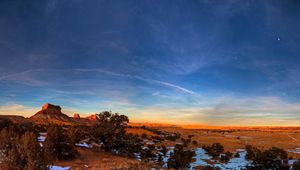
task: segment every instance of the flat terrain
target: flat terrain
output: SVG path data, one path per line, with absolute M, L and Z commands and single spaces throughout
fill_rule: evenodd
M 197 141 L 199 146 L 204 144 L 207 145 L 218 142 L 222 144 L 225 148 L 225 150 L 234 151 L 245 147 L 245 145 L 252 145 L 257 147 L 261 149 L 267 149 L 271 147 L 277 147 L 282 148 L 286 150 L 293 150 L 300 147 L 300 134 L 299 130 L 291 129 L 292 130 L 287 129 L 283 130 L 273 129 L 264 129 L 266 128 L 258 129 L 251 129 L 247 130 L 241 129 L 226 130 L 206 129 L 188 129 L 177 127 L 156 127 L 159 129 L 170 132 L 179 132 L 184 138 L 188 138 L 188 135 L 195 135 L 192 139 Z M 296 154 L 289 152 L 290 155 L 294 157 L 300 157 L 300 154 Z
M 181 138 L 187 139 L 189 135 L 193 135 L 192 140 L 198 141 L 198 145 L 189 145 L 190 148 L 198 148 L 204 145 L 209 145 L 218 142 L 222 144 L 226 151 L 234 152 L 238 149 L 242 149 L 248 144 L 255 146 L 261 149 L 267 149 L 273 146 L 282 148 L 288 151 L 300 148 L 300 134 L 298 130 L 292 129 L 279 130 L 277 129 L 273 130 L 267 129 L 233 129 L 229 130 L 219 129 L 189 129 L 173 126 L 152 126 L 146 128 L 157 129 L 163 131 L 172 133 L 176 132 L 181 134 Z M 150 165 L 134 159 L 112 155 L 112 154 L 101 151 L 94 151 L 91 149 L 77 147 L 80 154 L 79 158 L 69 161 L 64 161 L 56 162 L 53 164 L 65 167 L 69 166 L 72 169 L 93 169 L 95 170 L 102 169 L 106 170 L 111 169 L 150 169 Z M 141 128 L 137 126 L 138 127 L 128 128 L 126 129 L 127 133 L 137 134 L 140 136 L 146 133 L 149 138 L 157 135 L 149 130 Z M 181 143 L 181 139 L 177 139 L 176 141 L 171 141 L 165 140 L 158 145 L 164 144 L 168 146 L 173 146 L 177 143 Z M 300 158 L 300 154 L 289 152 L 287 153 L 295 159 Z

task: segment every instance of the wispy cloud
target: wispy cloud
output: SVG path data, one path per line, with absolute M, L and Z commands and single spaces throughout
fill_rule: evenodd
M 129 78 L 131 78 L 141 80 L 146 82 L 153 83 L 161 85 L 175 89 L 180 91 L 183 92 L 190 94 L 195 94 L 195 92 L 186 88 L 171 83 L 158 80 L 151 79 L 145 78 L 138 76 L 128 74 L 124 74 L 118 73 L 113 72 L 101 69 L 75 69 L 76 71 L 89 72 L 99 72 L 107 74 L 114 76 Z
M 21 115 L 27 117 L 31 116 L 32 115 L 38 111 L 40 109 L 38 108 L 32 107 L 28 107 L 21 104 L 15 103 L 8 103 L 0 105 L 0 115 Z
M 0 82 L 7 81 L 13 81 L 30 86 L 38 86 L 45 85 L 46 83 L 45 81 L 39 80 L 35 78 L 34 77 L 32 73 L 37 72 L 47 71 L 47 69 L 32 69 L 28 70 L 16 73 L 8 74 L 0 77 Z

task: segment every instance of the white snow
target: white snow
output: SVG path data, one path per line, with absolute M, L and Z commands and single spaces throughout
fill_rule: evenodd
M 201 148 L 197 148 L 195 151 L 195 155 L 196 154 L 194 158 L 196 159 L 195 162 L 191 163 L 190 165 L 190 169 L 192 169 L 198 166 L 205 166 L 209 165 L 208 163 L 203 160 L 210 160 L 212 157 L 207 154 L 205 150 Z
M 222 169 L 222 170 L 229 169 L 233 169 L 240 170 L 250 163 L 249 161 L 245 159 L 246 153 L 245 149 L 240 149 L 236 150 L 240 155 L 240 157 L 236 158 L 235 157 L 229 160 L 228 163 L 222 163 L 216 160 L 213 160 L 211 156 L 203 149 L 202 148 L 198 148 L 196 149 L 195 150 L 195 155 L 194 157 L 195 161 L 190 164 L 190 169 L 194 169 L 199 166 L 207 166 L 218 167 Z M 161 167 L 166 168 L 167 166 L 167 162 L 169 158 L 171 153 L 174 151 L 174 147 L 170 147 L 164 158 L 163 156 L 163 166 Z M 216 164 L 210 164 L 205 161 L 208 160 L 211 162 L 213 162 Z
M 148 147 L 144 146 L 142 146 L 142 149 L 145 150 L 150 149 Z
M 251 164 L 250 163 L 247 159 L 246 161 L 245 155 L 246 157 L 246 151 L 243 149 L 238 149 L 237 152 L 239 153 L 240 157 L 236 158 L 233 158 L 228 161 L 228 163 L 224 164 L 222 164 L 214 165 L 220 167 L 222 169 L 231 169 L 240 170 L 246 166 L 247 164 Z
M 36 139 L 38 139 L 38 142 L 44 142 L 45 140 L 45 136 L 40 136 Z
M 174 150 L 174 147 L 169 147 L 169 150 L 167 152 L 165 157 L 163 157 L 163 166 L 161 167 L 166 168 L 167 168 L 167 163 L 169 158 L 172 152 L 173 154 Z
M 140 161 L 141 161 L 141 153 L 134 153 L 135 158 Z
M 84 142 L 82 143 L 75 144 L 76 146 L 86 148 L 92 148 L 92 146 Z
M 149 141 L 145 143 L 148 145 L 154 145 L 156 143 Z
M 50 170 L 68 170 L 71 168 L 67 166 L 66 167 L 51 165 L 53 166 L 49 166 L 50 168 Z
M 195 167 L 200 166 L 207 166 L 218 167 L 222 169 L 222 170 L 229 169 L 241 170 L 243 168 L 248 164 L 250 163 L 249 161 L 245 159 L 246 153 L 247 152 L 243 149 L 238 149 L 237 151 L 240 155 L 241 156 L 237 158 L 233 158 L 228 161 L 228 163 L 222 163 L 218 161 L 214 160 L 213 161 L 211 156 L 207 154 L 205 150 L 201 148 L 197 148 L 195 151 L 196 156 L 194 158 L 196 159 L 195 162 L 191 163 L 190 165 L 190 169 L 195 169 Z M 204 160 L 208 160 L 212 162 L 214 162 L 217 164 L 209 164 Z
M 300 154 L 300 148 L 294 148 L 296 149 L 292 149 L 286 150 L 289 152 L 293 153 Z
M 293 160 L 288 160 L 288 165 L 293 165 L 294 162 L 297 162 L 297 160 L 291 159 Z
M 38 138 L 37 136 L 38 142 L 44 142 L 46 137 L 47 133 L 41 133 L 43 132 L 39 133 L 39 134 Z

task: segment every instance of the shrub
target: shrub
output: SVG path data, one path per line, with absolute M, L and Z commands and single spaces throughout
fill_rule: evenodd
M 147 137 L 147 134 L 144 133 L 140 136 L 144 139 L 148 138 Z
M 202 148 L 210 155 L 214 157 L 218 157 L 222 152 L 223 154 L 224 148 L 220 143 L 215 143 L 210 146 L 206 146 L 205 144 Z
M 79 143 L 79 142 L 87 137 L 87 135 L 84 130 L 85 130 L 85 126 L 71 126 L 73 127 L 69 127 L 67 133 L 69 140 L 70 138 L 70 143 L 73 144 Z
M 240 155 L 237 151 L 234 156 L 235 158 L 239 158 L 240 156 Z
M 117 113 L 113 114 L 110 112 L 106 111 L 96 115 L 98 123 L 95 124 L 92 129 L 91 134 L 95 142 L 104 144 L 103 145 L 104 149 L 106 152 L 111 151 L 117 149 L 122 146 L 123 141 L 122 140 L 125 136 L 126 132 L 125 127 L 129 121 L 128 117 L 124 115 L 120 115 Z
M 0 130 L 6 127 L 8 127 L 12 125 L 13 123 L 11 120 L 3 118 L 1 118 L 0 121 Z
M 228 162 L 231 158 L 233 154 L 231 152 L 227 151 L 227 152 L 224 153 L 226 154 L 221 155 L 221 159 L 219 159 L 223 162 Z
M 195 155 L 195 152 L 191 150 L 185 150 L 183 146 L 178 144 L 176 145 L 175 146 L 174 151 L 170 156 L 167 163 L 168 168 L 181 169 L 188 168 L 190 167 L 190 163 Z
M 47 135 L 44 143 L 43 144 L 46 157 L 51 161 L 58 160 L 66 160 L 74 158 L 78 155 L 78 153 L 74 145 L 69 137 L 63 133 L 63 131 L 62 127 L 58 126 L 50 126 L 47 131 Z
M 195 136 L 193 135 L 188 135 L 188 138 L 190 139 Z
M 28 170 L 40 170 L 47 169 L 47 162 L 43 154 L 43 151 L 37 140 L 37 136 L 34 133 L 27 131 L 22 135 L 18 134 L 14 130 L 4 128 L 0 133 L 1 140 L 0 141 L 1 159 L 0 163 L 1 169 L 5 169 L 10 170 L 10 169 L 23 170 L 23 169 Z
M 261 155 L 261 151 L 257 148 L 250 145 L 246 145 L 245 149 L 246 148 L 247 155 L 246 153 L 246 159 L 251 160 L 253 160 L 259 156 L 257 155 Z
M 161 147 L 161 151 L 165 156 L 167 152 L 168 151 L 166 146 L 164 145 L 162 145 Z
M 263 151 L 261 151 L 258 149 L 249 145 L 247 145 L 246 148 L 247 151 L 246 158 L 252 160 L 253 162 L 251 166 L 247 167 L 247 169 L 278 169 L 282 170 L 289 169 L 288 165 L 287 164 L 287 152 L 282 149 L 275 147 L 273 147 L 267 150 Z
M 165 135 L 165 139 L 171 141 L 175 141 L 180 138 L 181 135 L 176 133 L 172 134 Z
M 295 162 L 294 162 L 292 166 L 292 170 L 300 170 L 300 161 L 299 160 Z

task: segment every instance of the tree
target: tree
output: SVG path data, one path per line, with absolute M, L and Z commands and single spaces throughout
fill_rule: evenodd
M 98 143 L 102 143 L 103 147 L 106 152 L 110 151 L 113 149 L 118 149 L 121 145 L 125 136 L 126 133 L 125 128 L 127 124 L 129 121 L 128 117 L 124 115 L 120 115 L 117 113 L 113 114 L 110 112 L 106 111 L 99 114 L 96 114 L 96 118 L 98 122 L 93 127 L 91 133 L 91 135 L 96 142 Z
M 233 154 L 231 152 L 227 151 L 226 150 L 225 154 L 223 154 L 221 155 L 221 159 L 219 159 L 223 162 L 227 162 L 231 159 Z
M 287 153 L 285 150 L 275 147 L 273 147 L 267 150 L 261 151 L 257 148 L 247 145 L 246 148 L 247 153 L 246 155 L 246 159 L 248 159 L 252 160 L 252 165 L 247 167 L 247 169 L 260 169 L 265 170 L 269 169 L 282 170 L 289 169 L 289 168 L 286 162 L 287 162 Z
M 163 155 L 167 155 L 166 154 L 168 150 L 166 146 L 164 145 L 161 146 L 161 153 L 162 151 Z
M 1 168 L 9 170 L 13 169 L 14 170 L 40 170 L 47 169 L 47 163 L 45 160 L 42 149 L 37 140 L 37 136 L 34 133 L 27 131 L 22 135 L 19 134 L 12 129 L 8 129 L 4 128 L 0 133 L 1 140 L 0 141 L 1 159 L 0 164 Z
M 215 143 L 210 146 L 205 146 L 205 144 L 202 148 L 208 152 L 208 154 L 214 157 L 218 157 L 220 154 L 224 152 L 224 148 L 223 145 L 222 145 L 219 143 Z
M 223 153 L 224 149 L 223 145 L 222 145 L 219 143 L 214 143 L 213 145 L 212 143 L 212 148 L 214 151 L 216 155 L 218 155 L 222 153 Z
M 239 158 L 240 156 L 240 155 L 237 151 L 234 155 L 235 158 Z
M 0 121 L 0 130 L 6 127 L 8 127 L 12 125 L 13 123 L 11 120 L 3 118 L 1 118 Z
M 72 142 L 71 144 L 71 139 L 66 135 L 63 132 L 63 131 L 62 127 L 56 126 L 52 126 L 47 129 L 47 134 L 44 144 L 43 142 L 45 154 L 47 159 L 51 160 L 49 161 L 60 160 L 66 160 L 74 158 L 78 155 L 78 153 Z
M 191 150 L 188 150 L 184 149 L 183 145 L 180 145 L 176 144 L 174 150 L 174 151 L 170 156 L 167 163 L 168 168 L 181 169 L 189 168 L 190 166 L 190 164 L 193 158 L 194 155 L 195 157 L 195 152 Z
M 246 153 L 246 159 L 251 160 L 253 160 L 259 156 L 257 155 L 261 155 L 261 151 L 257 148 L 252 146 L 253 145 L 246 145 L 245 149 L 246 148 L 247 155 Z
M 37 135 L 36 135 L 33 133 L 29 132 L 25 132 L 25 133 L 21 138 L 20 143 L 21 143 L 20 147 L 20 151 L 22 154 L 22 159 L 26 162 L 25 169 L 32 170 L 38 170 L 47 169 L 47 163 L 44 157 L 42 148 L 38 142 L 37 139 Z
M 300 161 L 298 160 L 299 161 L 295 161 L 292 166 L 292 170 L 300 170 Z
M 87 127 L 85 126 L 72 126 L 70 127 L 69 128 L 67 134 L 70 140 L 71 144 L 75 144 L 80 142 L 82 140 L 86 138 L 87 134 L 86 135 Z

